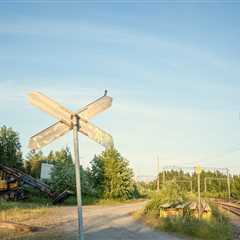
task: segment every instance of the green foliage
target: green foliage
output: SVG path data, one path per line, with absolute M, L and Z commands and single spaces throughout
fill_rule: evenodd
M 73 163 L 71 154 L 69 150 L 70 149 L 63 149 L 50 154 L 54 155 L 53 156 L 54 162 L 54 167 L 51 176 L 50 184 L 53 191 L 62 192 L 67 189 L 75 193 L 76 191 L 75 167 Z M 90 195 L 88 196 L 93 195 L 92 186 L 89 172 L 81 167 L 80 169 L 81 179 L 81 183 L 82 195 L 85 196 Z
M 149 201 L 145 208 L 144 212 L 147 214 L 147 213 L 152 212 L 159 213 L 160 210 L 160 206 L 165 203 L 170 203 L 174 205 L 175 204 L 180 204 L 186 201 L 187 200 L 187 196 L 185 191 L 182 191 L 181 187 L 175 182 L 173 181 L 166 183 L 159 192 L 156 192 L 151 200 L 152 201 Z
M 232 240 L 233 238 L 233 230 L 231 225 L 228 220 L 222 220 L 225 218 L 217 218 L 213 217 L 209 220 L 205 220 L 203 219 L 199 220 L 196 218 L 189 216 L 187 217 L 172 217 L 162 218 L 158 220 L 157 228 L 164 231 L 171 232 L 179 233 L 190 236 L 200 239 L 217 240 L 221 239 L 222 240 Z
M 99 198 L 122 199 L 128 199 L 137 196 L 137 191 L 136 187 L 133 183 L 132 177 L 133 175 L 132 170 L 128 166 L 128 161 L 124 159 L 116 149 L 110 148 L 112 149 L 105 150 L 100 156 L 95 156 L 91 163 L 91 167 L 85 170 L 81 167 L 81 185 L 83 198 Z M 66 189 L 71 190 L 75 193 L 75 166 L 73 165 L 70 152 L 69 154 L 62 158 L 58 156 L 58 160 L 55 159 L 54 169 L 51 176 L 51 185 L 54 190 L 60 192 Z
M 37 152 L 33 150 L 27 154 L 27 156 L 25 162 L 24 162 L 26 173 L 34 177 L 35 178 L 40 178 L 41 167 L 41 163 L 44 162 L 45 158 L 41 150 Z
M 53 191 L 60 192 L 64 191 L 66 189 L 71 190 L 75 192 L 76 185 L 75 184 L 75 173 L 74 166 L 71 162 L 65 161 L 60 161 L 55 163 L 53 170 L 51 174 L 51 187 Z
M 12 128 L 7 128 L 6 126 L 2 126 L 0 129 L 0 163 L 6 165 L 10 167 L 20 168 L 20 170 L 23 166 L 22 159 L 21 145 L 19 139 L 19 134 L 15 132 Z
M 37 151 L 33 150 L 28 153 L 26 157 L 25 164 L 25 169 L 27 173 L 36 178 L 40 178 L 41 168 L 41 164 L 44 163 L 48 163 L 53 164 L 57 163 L 61 161 L 63 162 L 66 160 L 72 160 L 71 154 L 69 149 L 67 148 L 56 151 L 50 151 L 50 153 L 46 156 L 43 155 L 42 151 Z
M 46 202 L 46 198 L 42 197 L 35 197 L 32 199 L 27 199 L 20 201 L 7 201 L 0 199 L 0 212 L 9 209 L 29 209 L 40 208 L 48 206 L 51 206 L 47 200 Z
M 132 177 L 133 177 L 133 171 L 129 168 L 129 164 L 127 160 L 123 158 L 117 150 L 113 148 L 109 148 L 103 152 L 100 156 L 95 156 L 91 163 L 91 176 L 93 187 L 96 191 L 98 197 L 101 197 L 109 199 L 128 199 L 133 197 L 137 195 L 137 191 L 134 185 Z
M 232 197 L 236 199 L 239 199 L 240 201 L 240 177 L 239 175 L 235 175 L 234 177 L 233 175 L 231 187 Z
M 55 153 L 51 152 L 52 158 L 53 160 L 54 158 L 54 167 L 51 173 L 51 178 L 50 182 L 52 190 L 58 192 L 62 192 L 66 189 L 76 192 L 75 191 L 76 186 L 75 181 L 75 171 L 74 166 L 72 160 L 71 153 L 67 150 L 69 149 L 63 149 Z
M 82 200 L 82 204 L 85 205 L 92 205 L 98 203 L 98 199 L 94 196 L 90 195 L 83 195 Z M 78 204 L 77 203 L 77 201 L 76 196 L 71 196 L 64 201 L 64 205 L 70 206 Z
M 162 204 L 167 202 L 174 203 L 184 202 L 189 197 L 182 195 L 179 189 L 174 191 L 168 190 L 164 188 L 164 192 L 160 193 L 147 204 L 142 215 L 147 223 L 152 226 L 163 231 L 179 233 L 185 235 L 191 236 L 198 239 L 219 240 L 233 240 L 233 230 L 228 218 L 219 211 L 217 207 L 211 205 L 212 214 L 210 218 L 206 219 L 203 218 L 199 219 L 188 211 L 182 216 L 160 217 L 159 211 Z M 175 186 L 167 186 L 172 188 L 173 187 L 178 188 Z
M 201 182 L 201 191 L 203 196 L 207 197 L 224 198 L 228 197 L 227 174 L 226 172 L 217 171 L 211 172 L 213 171 L 202 171 L 200 180 Z M 190 192 L 191 188 L 190 182 L 192 180 L 193 192 L 197 192 L 197 176 L 195 173 L 191 174 L 188 172 L 172 170 L 168 170 L 170 171 L 165 171 L 165 182 L 175 180 L 182 190 Z M 236 199 L 240 199 L 240 175 L 230 175 L 231 189 L 231 197 Z M 156 191 L 157 179 L 148 183 L 138 182 L 138 186 L 140 187 L 141 193 L 147 196 L 151 195 L 152 191 Z M 160 186 L 160 190 L 163 185 L 163 178 L 164 180 L 163 172 L 159 172 Z M 213 178 L 207 180 L 207 193 L 204 192 L 205 188 L 204 180 L 207 176 L 207 178 Z M 187 182 L 180 182 L 185 181 Z
M 137 181 L 137 186 L 139 193 L 142 197 L 147 198 L 153 194 L 151 193 L 155 193 L 156 191 L 156 186 L 152 186 L 152 185 L 153 184 L 147 183 L 143 181 L 139 181 L 138 183 Z M 152 183 L 154 181 L 150 182 Z
M 104 166 L 104 161 L 95 155 L 92 161 L 91 162 L 91 169 L 89 170 L 90 172 L 92 188 L 94 189 L 96 197 L 100 198 L 103 197 L 105 188 Z
M 81 176 L 81 185 L 83 200 L 87 202 L 102 198 L 111 199 L 126 199 L 138 197 L 138 190 L 132 179 L 133 173 L 129 166 L 128 161 L 122 157 L 116 149 L 112 148 L 105 151 L 99 156 L 95 156 L 91 163 L 90 168 L 86 169 L 80 168 Z M 31 151 L 27 156 L 25 163 L 26 172 L 36 178 L 40 178 L 41 163 L 45 162 L 52 163 L 54 167 L 51 174 L 51 178 L 48 182 L 54 192 L 62 192 L 66 189 L 76 193 L 75 167 L 73 163 L 71 154 L 68 148 L 53 152 L 52 151 L 45 157 L 41 151 L 37 152 Z

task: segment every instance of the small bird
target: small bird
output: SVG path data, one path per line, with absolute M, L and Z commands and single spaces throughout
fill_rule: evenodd
M 104 96 L 107 96 L 107 90 L 104 91 Z

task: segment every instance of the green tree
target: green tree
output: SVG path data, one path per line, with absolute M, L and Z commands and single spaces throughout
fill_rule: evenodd
M 46 156 L 45 157 L 42 151 L 38 151 L 32 150 L 27 154 L 25 162 L 25 169 L 27 173 L 36 178 L 40 178 L 41 169 L 41 165 L 42 163 L 46 163 L 55 164 L 55 163 L 60 161 L 62 162 L 69 161 L 67 162 L 72 162 L 72 159 L 71 154 L 68 148 L 64 149 L 63 149 L 53 152 L 55 151 L 50 151 L 50 153 Z
M 73 163 L 70 161 L 68 157 L 64 159 L 62 157 L 59 161 L 55 161 L 54 167 L 52 172 L 51 175 L 51 186 L 54 191 L 61 192 L 67 189 L 75 192 L 76 185 L 75 184 L 75 172 Z
M 23 166 L 22 156 L 20 140 L 19 139 L 19 134 L 16 132 L 11 128 L 7 128 L 6 126 L 2 126 L 0 129 L 0 163 L 11 167 L 20 168 L 20 170 Z
M 232 180 L 231 187 L 231 193 L 232 197 L 236 199 L 240 199 L 240 176 L 238 175 L 234 175 L 231 180 Z
M 117 150 L 113 148 L 109 148 L 102 152 L 100 156 L 95 156 L 91 164 L 91 173 L 93 185 L 93 188 L 97 190 L 99 196 L 101 197 L 113 199 L 128 199 L 132 197 L 136 191 L 133 180 L 133 171 L 129 168 L 129 164 L 127 160 L 123 158 Z
M 103 197 L 105 187 L 104 186 L 105 183 L 104 178 L 104 162 L 95 155 L 92 161 L 91 162 L 91 169 L 89 169 L 90 175 L 90 180 L 92 188 L 96 197 L 100 198 Z
M 42 151 L 35 152 L 37 151 L 33 150 L 32 150 L 27 154 L 26 159 L 24 163 L 25 167 L 25 169 L 26 173 L 34 177 L 35 178 L 40 178 L 41 168 L 41 163 L 43 163 L 45 159 L 44 155 L 43 155 Z
M 226 171 L 221 171 L 217 170 L 219 171 L 202 171 L 200 179 L 201 184 L 201 192 L 204 192 L 205 179 L 207 179 L 206 181 L 207 191 L 206 196 L 219 197 L 227 197 L 228 195 L 227 176 Z M 193 192 L 197 192 L 197 175 L 195 172 L 191 174 L 189 172 L 185 172 L 182 170 L 178 171 L 174 170 L 165 170 L 164 173 L 165 178 L 165 182 L 175 180 L 181 188 L 182 190 L 186 191 L 190 191 L 190 179 L 192 182 Z M 163 186 L 163 172 L 159 172 L 159 176 L 161 187 Z M 154 180 L 154 189 L 156 189 L 156 184 L 157 184 L 156 180 Z M 145 186 L 149 188 L 152 186 L 149 184 Z M 186 180 L 182 183 L 181 180 Z M 234 186 L 231 187 L 234 188 Z
M 75 167 L 73 163 L 71 154 L 70 150 L 68 148 L 58 151 L 54 152 L 50 152 L 53 163 L 54 161 L 54 166 L 53 170 L 51 174 L 51 186 L 53 190 L 54 191 L 61 192 L 67 189 L 70 190 L 75 193 L 76 191 Z M 80 168 L 81 178 L 81 185 L 82 195 L 84 196 L 89 195 L 93 195 L 92 186 L 89 173 L 88 170 L 84 170 L 81 166 Z

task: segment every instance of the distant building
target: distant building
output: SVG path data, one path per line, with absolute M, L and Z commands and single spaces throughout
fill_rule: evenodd
M 40 178 L 43 179 L 50 179 L 52 170 L 54 166 L 53 164 L 43 163 L 41 165 L 41 173 Z

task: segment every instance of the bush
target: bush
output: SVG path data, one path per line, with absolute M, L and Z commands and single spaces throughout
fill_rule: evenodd
M 53 170 L 51 174 L 51 182 L 50 184 L 53 191 L 58 192 L 62 192 L 67 189 L 68 190 L 73 191 L 71 192 L 76 193 L 76 184 L 75 171 L 75 167 L 71 159 L 66 159 L 64 160 L 56 161 Z M 81 167 L 80 166 L 81 180 L 81 188 L 83 197 L 85 196 L 89 196 L 94 195 L 89 174 L 89 172 Z
M 168 182 L 164 185 L 160 191 L 155 193 L 152 199 L 146 206 L 144 211 L 146 212 L 144 213 L 153 212 L 158 212 L 158 214 L 160 210 L 160 206 L 165 203 L 179 204 L 182 203 L 187 200 L 186 192 L 182 191 L 178 184 L 176 182 L 172 181 L 173 182 Z
M 200 219 L 200 220 L 196 218 L 189 215 L 184 217 L 171 217 L 163 218 L 159 219 L 159 223 L 157 228 L 164 231 L 180 233 L 186 235 L 187 235 L 201 239 L 216 240 L 233 240 L 233 232 L 232 227 L 227 218 L 225 217 L 218 211 L 218 217 L 213 216 L 208 220 Z

